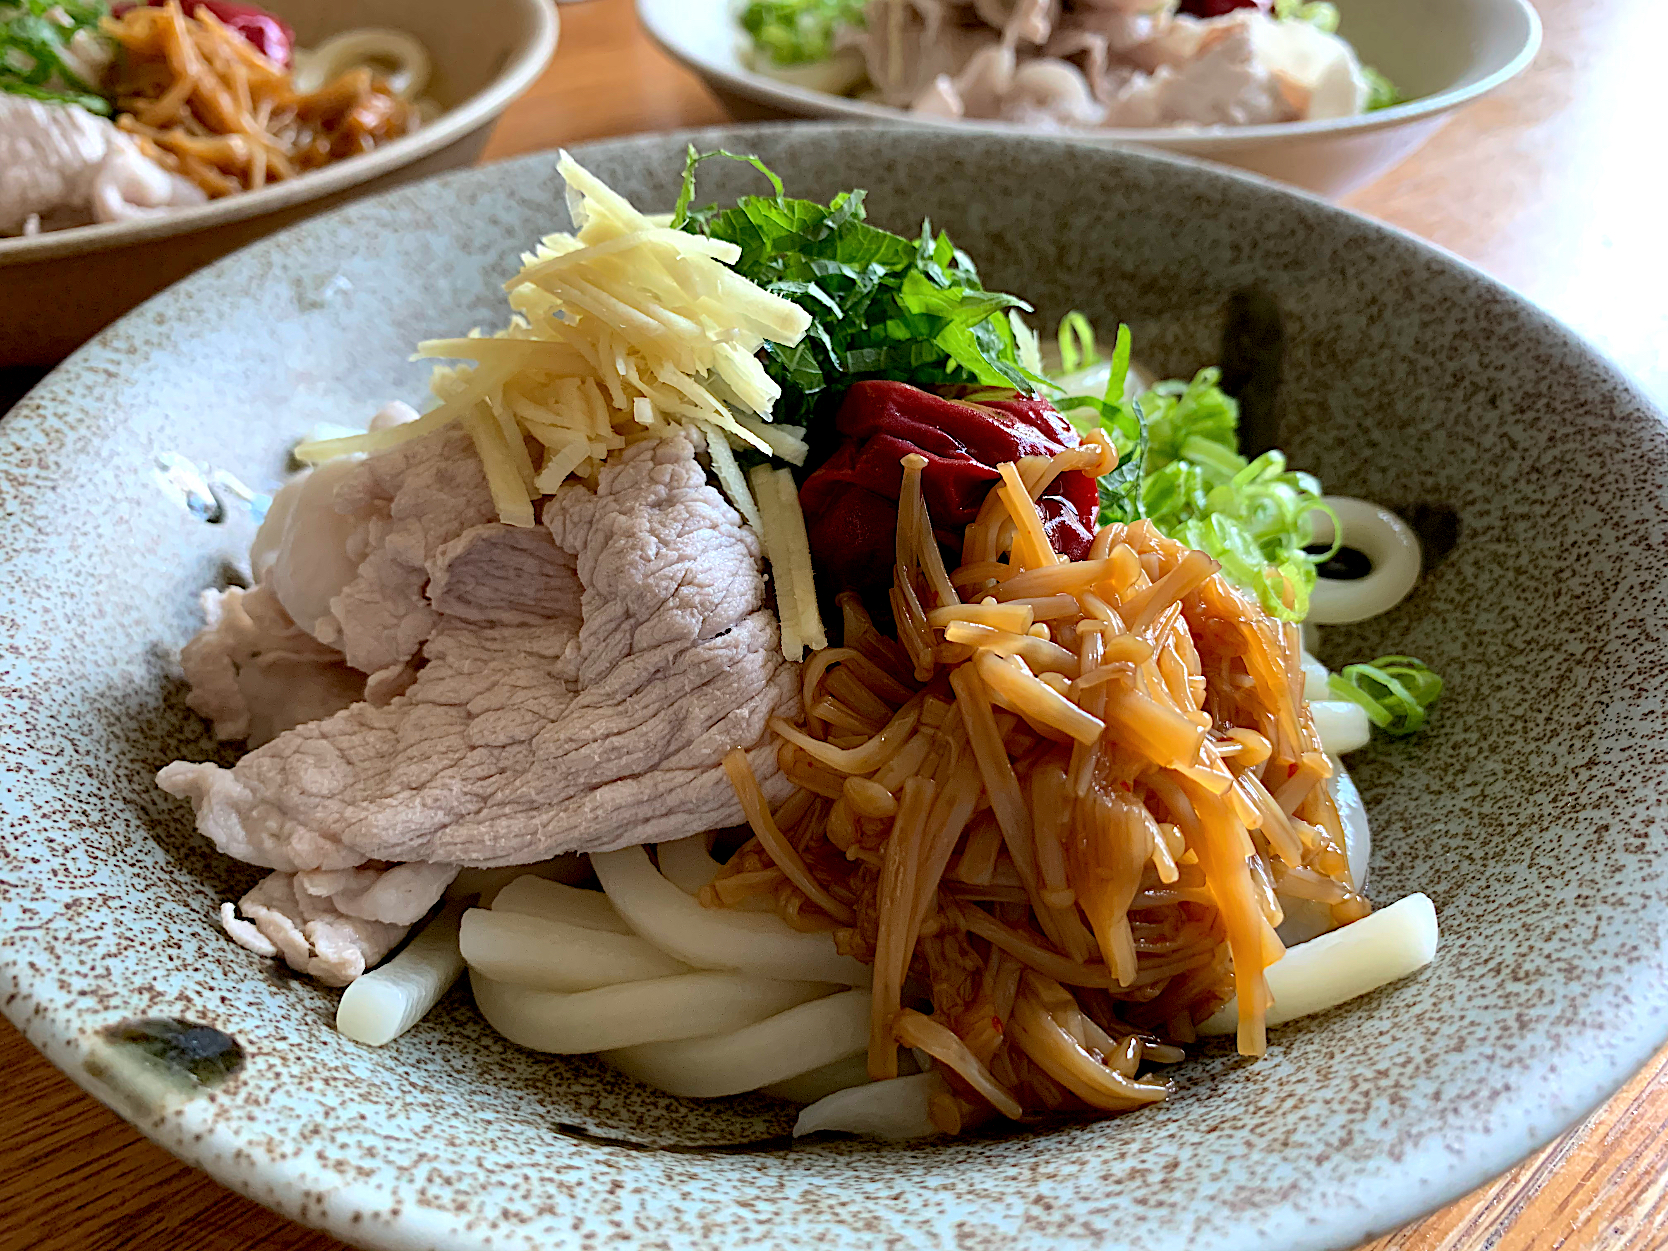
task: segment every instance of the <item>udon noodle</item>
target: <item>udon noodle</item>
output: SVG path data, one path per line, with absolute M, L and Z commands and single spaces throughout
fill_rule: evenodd
M 873 966 L 867 1068 L 872 1080 L 898 1076 L 900 1046 L 930 1053 L 951 1084 L 931 1098 L 933 1124 L 953 1132 L 995 1115 L 1129 1110 L 1165 1098 L 1168 1083 L 1144 1069 L 1180 1059 L 1198 1024 L 1237 998 L 1239 1051 L 1262 1055 L 1270 997 L 1264 971 L 1282 956 L 1280 896 L 1318 901 L 1341 926 L 1371 911 L 1352 884 L 1342 823 L 1326 782 L 1333 770 L 1304 701 L 1299 635 L 1223 578 L 1211 557 L 1164 537 L 1147 521 L 1102 527 L 1086 560 L 1068 561 L 1051 549 L 1034 501 L 1056 474 L 1072 468 L 1100 474 L 1115 460 L 1109 445 L 1094 443 L 1055 456 L 1010 462 L 965 536 L 959 569 L 946 570 L 921 494 L 922 457 L 905 457 L 891 604 L 897 636 L 880 631 L 855 595 L 843 594 L 844 645 L 814 654 L 803 668 L 803 718 L 776 722 L 782 768 L 799 789 L 772 813 L 740 751 L 726 762 L 754 835 L 700 894 L 708 908 L 768 904 L 794 928 L 831 931 L 838 950 Z
M 212 198 L 256 189 L 370 150 L 417 127 L 420 109 L 406 93 L 422 89 L 422 80 L 410 71 L 394 84 L 376 75 L 368 64 L 357 64 L 308 91 L 299 90 L 288 71 L 265 57 L 203 7 L 188 17 L 177 1 L 160 8 L 139 7 L 106 21 L 103 29 L 121 48 L 113 89 L 120 112 L 117 125 L 135 137 L 142 152 L 168 170 L 183 175 Z

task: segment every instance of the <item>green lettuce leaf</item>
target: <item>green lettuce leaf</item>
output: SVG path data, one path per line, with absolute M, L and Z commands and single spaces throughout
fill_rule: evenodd
M 79 34 L 98 38 L 99 22 L 109 14 L 109 6 L 101 0 L 5 0 L 0 3 L 0 93 L 14 94 L 46 102 L 73 104 L 100 115 L 110 115 L 113 105 L 99 93 L 97 84 L 82 80 L 67 57 L 70 44 Z
M 835 37 L 842 27 L 863 28 L 866 0 L 754 0 L 742 10 L 739 19 L 744 30 L 751 36 L 756 47 L 774 63 L 784 66 L 808 64 L 828 59 L 834 52 Z

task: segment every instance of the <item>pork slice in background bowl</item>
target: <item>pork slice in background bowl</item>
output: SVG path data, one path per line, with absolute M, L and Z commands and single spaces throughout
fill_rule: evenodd
M 267 7 L 295 29 L 299 46 L 311 47 L 346 29 L 383 28 L 406 32 L 424 44 L 433 66 L 426 94 L 444 110 L 413 133 L 299 177 L 153 217 L 71 228 L 0 240 L 0 367 L 54 365 L 116 318 L 180 278 L 256 238 L 353 198 L 474 162 L 485 147 L 498 116 L 544 71 L 558 43 L 558 18 L 550 0 L 271 0 Z

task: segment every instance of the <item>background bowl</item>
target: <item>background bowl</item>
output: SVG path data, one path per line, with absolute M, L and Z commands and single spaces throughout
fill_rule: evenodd
M 898 128 L 791 126 L 651 137 L 586 146 L 579 158 L 646 209 L 672 205 L 686 143 L 760 153 L 802 195 L 866 185 L 876 221 L 909 232 L 928 213 L 979 261 L 991 286 L 1025 293 L 1049 319 L 1077 306 L 1105 327 L 1128 320 L 1142 361 L 1169 375 L 1211 362 L 1255 325 L 1256 429 L 1341 492 L 1430 520 L 1432 568 L 1413 596 L 1385 618 L 1324 632 L 1331 663 L 1400 650 L 1424 656 L 1449 682 L 1429 732 L 1351 757 L 1375 827 L 1372 891 L 1381 902 L 1421 889 L 1436 901 L 1444 943 L 1429 970 L 1335 1011 L 1277 1030 L 1270 1056 L 1251 1064 L 1214 1045 L 1178 1068 L 1175 1099 L 1129 1117 L 1053 1131 L 895 1147 L 852 1141 L 783 1145 L 792 1112 L 763 1099 L 687 1102 L 638 1087 L 585 1058 L 545 1058 L 504 1043 L 475 1016 L 463 987 L 407 1036 L 381 1051 L 357 1047 L 331 1030 L 336 993 L 287 975 L 224 939 L 213 914 L 260 875 L 213 852 L 151 776 L 173 757 L 225 759 L 184 704 L 171 653 L 197 628 L 196 592 L 220 578 L 248 530 L 198 521 L 156 471 L 167 452 L 275 483 L 290 441 L 319 419 L 362 420 L 389 397 L 420 398 L 427 372 L 407 357 L 416 339 L 502 322 L 502 279 L 531 240 L 567 223 L 551 155 L 473 170 L 351 206 L 254 246 L 168 291 L 76 353 L 0 426 L 0 1007 L 56 1064 L 166 1147 L 262 1202 L 363 1245 L 383 1248 L 774 1247 L 1295 1251 L 1352 1247 L 1464 1192 L 1545 1142 L 1608 1096 L 1668 1035 L 1668 878 L 1660 864 L 1668 629 L 1668 434 L 1660 415 L 1601 358 L 1545 315 L 1458 261 L 1386 228 L 1266 184 L 1161 157 L 999 136 Z M 172 1094 L 102 1031 L 134 1017 L 175 1017 L 221 1029 L 242 1044 L 242 1069 L 194 1097 Z M 750 169 L 702 167 L 701 201 L 757 186 Z
M 555 8 L 547 0 L 262 0 L 295 28 L 299 44 L 311 46 L 340 31 L 361 27 L 388 27 L 408 32 L 423 41 L 433 61 L 433 78 L 427 91 L 447 112 L 414 134 L 300 178 L 148 220 L 93 225 L 22 238 L 0 239 L 0 366 L 53 365 L 110 322 L 184 275 L 273 230 L 358 196 L 476 161 L 499 114 L 539 76 L 554 52 L 559 32 Z
M 1384 72 L 1410 102 L 1360 117 L 1260 126 L 1213 128 L 1112 129 L 1078 132 L 1073 139 L 1090 144 L 1148 147 L 1243 168 L 1335 198 L 1368 183 L 1403 160 L 1435 134 L 1453 110 L 1507 82 L 1529 66 L 1541 42 L 1541 23 L 1529 0 L 1335 0 L 1342 17 L 1340 33 L 1354 44 L 1363 62 Z M 734 20 L 739 0 L 637 0 L 638 10 L 649 34 L 670 54 L 700 75 L 738 118 L 810 117 L 845 118 L 1030 135 L 1040 132 L 1014 123 L 936 119 L 788 84 L 752 70 L 745 56 L 747 39 Z

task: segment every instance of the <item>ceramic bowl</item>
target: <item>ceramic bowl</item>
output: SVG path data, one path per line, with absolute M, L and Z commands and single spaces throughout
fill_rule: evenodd
M 637 138 L 583 147 L 579 159 L 643 207 L 672 206 L 686 143 L 760 153 L 800 195 L 865 185 L 878 223 L 911 232 L 925 213 L 977 258 L 990 285 L 1030 296 L 1044 319 L 1080 307 L 1102 326 L 1128 321 L 1145 364 L 1171 375 L 1220 359 L 1225 334 L 1256 381 L 1248 438 L 1277 441 L 1336 492 L 1385 502 L 1425 528 L 1430 568 L 1413 596 L 1384 618 L 1324 632 L 1331 664 L 1397 651 L 1424 656 L 1449 683 L 1428 731 L 1351 757 L 1375 827 L 1371 888 L 1380 903 L 1423 890 L 1439 909 L 1443 946 L 1428 970 L 1337 1010 L 1280 1029 L 1260 1062 L 1208 1045 L 1177 1069 L 1175 1098 L 1129 1117 L 1051 1130 L 904 1145 L 784 1139 L 794 1112 L 762 1098 L 694 1102 L 653 1093 L 588 1060 L 526 1053 L 494 1036 L 459 987 L 430 1018 L 384 1050 L 357 1047 L 331 1029 L 337 993 L 285 974 L 224 938 L 214 913 L 259 875 L 212 852 L 152 774 L 172 758 L 227 760 L 184 704 L 172 656 L 197 626 L 196 592 L 218 580 L 250 536 L 233 521 L 205 525 L 158 467 L 169 453 L 271 486 L 292 440 L 322 418 L 361 422 L 389 398 L 421 399 L 426 371 L 407 357 L 417 339 L 499 323 L 518 250 L 567 223 L 552 155 L 471 170 L 359 203 L 264 241 L 168 290 L 78 351 L 0 426 L 0 1008 L 60 1067 L 170 1150 L 259 1201 L 367 1248 L 547 1251 L 586 1247 L 1194 1251 L 1306 1251 L 1353 1247 L 1455 1197 L 1520 1159 L 1600 1103 L 1668 1037 L 1668 876 L 1661 864 L 1668 611 L 1668 426 L 1595 351 L 1502 286 L 1410 237 L 1264 183 L 1163 157 L 985 134 L 807 124 Z M 134 1018 L 177 1018 L 225 1032 L 243 1051 L 230 1078 L 180 1091 L 145 1075 L 160 1066 L 112 1039 Z M 760 186 L 751 169 L 703 167 L 702 201 Z
M 1361 117 L 1261 126 L 1204 128 L 1112 129 L 1079 132 L 1074 138 L 1093 145 L 1139 145 L 1243 168 L 1336 198 L 1377 178 L 1422 146 L 1457 108 L 1506 83 L 1529 66 L 1540 44 L 1541 23 L 1529 0 L 1335 0 L 1341 16 L 1340 34 L 1351 41 L 1363 61 L 1387 75 L 1409 102 Z M 929 118 L 788 83 L 752 70 L 747 37 L 734 20 L 739 0 L 636 0 L 647 32 L 671 55 L 699 74 L 740 119 L 789 116 L 863 119 L 1014 134 L 1039 133 L 1018 124 Z
M 433 59 L 433 78 L 428 93 L 447 111 L 419 131 L 368 153 L 292 180 L 151 219 L 88 226 L 21 238 L 0 238 L 0 367 L 54 364 L 110 322 L 184 275 L 269 232 L 352 198 L 476 161 L 499 114 L 538 77 L 554 53 L 558 32 L 556 11 L 546 0 L 262 0 L 295 28 L 299 44 L 309 47 L 338 32 L 359 27 L 386 27 L 407 31 L 422 41 Z

